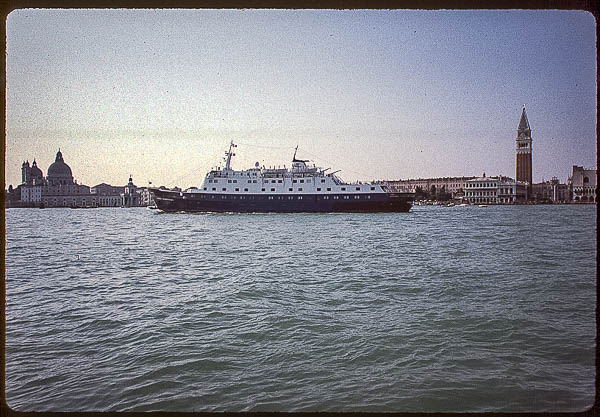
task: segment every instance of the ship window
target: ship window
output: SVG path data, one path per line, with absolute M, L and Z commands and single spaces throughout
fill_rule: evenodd
M 341 191 L 345 191 L 346 189 L 347 188 L 343 187 L 342 186 Z
M 228 180 L 228 183 L 231 183 L 232 181 L 233 180 Z
M 273 199 L 273 196 L 269 196 L 268 199 L 271 200 Z
M 372 198 L 370 197 L 372 196 L 367 196 L 368 199 Z
M 303 188 L 298 188 L 298 191 L 303 191 Z
M 321 183 L 325 183 L 325 179 L 321 179 Z
M 227 196 L 222 196 L 222 199 L 225 199 L 226 197 Z
M 294 178 L 293 183 L 297 183 L 297 180 L 295 179 Z
M 325 196 L 324 199 L 329 199 L 329 197 L 327 196 Z
M 375 187 L 370 187 L 370 190 L 373 190 L 371 191 L 375 190 Z
M 317 188 L 317 191 L 321 191 L 321 188 Z
M 331 188 L 327 188 L 327 191 L 331 191 Z
M 302 196 L 299 196 L 298 199 L 301 200 L 302 198 Z
M 234 178 L 233 183 L 237 183 L 237 180 L 235 179 Z
M 271 188 L 271 191 L 275 191 L 275 188 Z
M 216 191 L 216 188 L 214 187 L 213 186 L 212 191 Z
M 249 179 L 248 178 L 247 182 L 250 183 L 253 181 Z
M 354 196 L 355 199 L 359 199 L 361 197 L 359 196 Z
M 301 178 L 300 183 L 304 183 L 304 180 L 302 179 Z
M 257 183 L 257 180 L 253 180 L 253 183 Z
M 349 199 L 349 196 L 344 196 L 344 199 Z
M 311 179 L 307 179 L 307 183 L 311 183 Z
M 260 190 L 264 192 L 265 190 L 265 188 L 263 188 Z
M 338 199 L 338 196 L 334 196 L 333 199 Z
M 244 188 L 244 191 L 247 192 L 248 190 L 248 188 Z
M 360 191 L 360 187 L 356 187 L 356 191 Z
M 203 190 L 206 191 L 207 189 L 208 188 L 204 187 Z
M 290 193 L 292 190 L 293 192 L 293 188 L 289 188 Z
M 222 188 L 222 191 L 226 191 L 226 188 Z
M 235 188 L 235 191 L 238 192 L 239 190 L 239 188 Z
M 278 180 L 278 183 L 282 183 L 282 180 Z
M 272 180 L 271 183 L 276 183 L 276 180 Z
M 218 181 L 219 180 L 215 179 L 214 178 L 213 183 L 218 183 Z
M 288 196 L 288 199 L 293 199 L 293 197 L 292 196 Z

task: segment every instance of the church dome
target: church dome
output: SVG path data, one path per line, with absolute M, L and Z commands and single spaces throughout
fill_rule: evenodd
M 42 172 L 37 165 L 35 159 L 31 167 L 31 177 L 35 177 L 39 178 L 43 177 L 43 173 Z
M 47 177 L 49 181 L 53 182 L 53 180 L 60 182 L 62 184 L 69 183 L 73 182 L 72 172 L 70 167 L 64 162 L 62 154 L 59 149 L 56 155 L 56 159 L 54 163 L 52 163 L 48 169 L 48 173 Z

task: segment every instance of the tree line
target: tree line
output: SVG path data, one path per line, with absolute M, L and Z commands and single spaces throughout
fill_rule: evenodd
M 423 190 L 423 188 L 418 185 L 415 189 L 415 200 L 427 200 L 444 201 L 448 201 L 452 200 L 452 193 L 448 192 L 444 185 L 438 190 L 435 185 L 432 185 L 429 190 L 430 191 Z

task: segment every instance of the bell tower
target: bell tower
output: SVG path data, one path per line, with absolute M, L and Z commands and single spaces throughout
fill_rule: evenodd
M 532 141 L 530 125 L 529 125 L 525 109 L 525 105 L 523 105 L 521 116 L 517 131 L 516 144 L 515 180 L 525 182 L 532 184 Z
M 28 159 L 27 162 L 23 162 L 22 165 L 22 184 L 30 184 L 31 182 L 31 169 Z

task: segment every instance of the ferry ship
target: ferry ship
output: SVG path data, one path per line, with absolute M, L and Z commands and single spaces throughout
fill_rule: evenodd
M 399 192 L 391 192 L 385 183 L 346 183 L 337 176 L 335 172 L 308 165 L 309 161 L 296 158 L 297 146 L 290 168 L 264 168 L 257 162 L 254 168 L 238 171 L 231 169 L 231 162 L 236 145 L 232 141 L 225 155 L 225 167 L 212 169 L 206 176 L 200 188 L 192 187 L 184 191 L 177 191 L 155 188 L 150 189 L 154 196 L 156 207 L 164 212 L 409 212 L 414 198 L 414 193 Z

